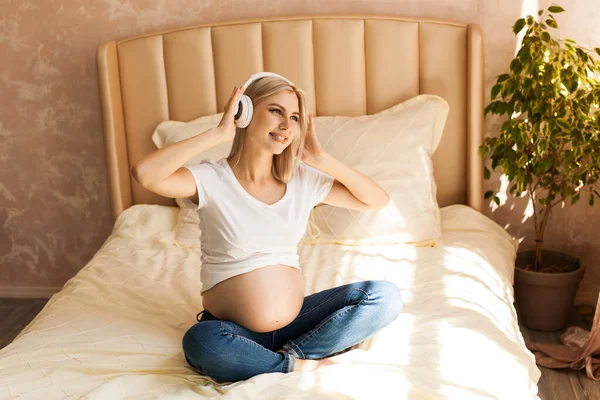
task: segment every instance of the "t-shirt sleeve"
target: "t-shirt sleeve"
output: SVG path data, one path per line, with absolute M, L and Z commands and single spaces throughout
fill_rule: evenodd
M 310 196 L 311 207 L 314 207 L 325 199 L 329 193 L 334 182 L 334 178 L 320 170 L 304 163 L 300 163 L 306 189 Z
M 205 206 L 209 201 L 208 189 L 211 187 L 211 182 L 213 182 L 215 173 L 214 168 L 214 163 L 205 159 L 201 163 L 193 165 L 183 166 L 190 171 L 194 179 L 198 193 L 199 204 L 195 204 L 190 198 L 182 198 L 181 201 L 186 208 L 197 210 Z

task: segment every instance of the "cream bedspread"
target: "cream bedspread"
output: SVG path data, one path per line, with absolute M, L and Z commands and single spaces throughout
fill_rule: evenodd
M 219 385 L 189 369 L 182 352 L 181 339 L 201 309 L 198 247 L 181 248 L 175 245 L 172 229 L 177 219 L 178 208 L 155 205 L 136 205 L 123 212 L 116 222 L 112 233 L 90 262 L 51 298 L 40 314 L 24 329 L 12 343 L 0 351 L 0 399 L 194 399 L 207 398 L 244 399 L 505 399 L 514 400 L 537 399 L 537 384 L 540 374 L 519 330 L 513 303 L 512 278 L 516 244 L 504 230 L 488 218 L 466 206 L 451 206 L 442 209 L 443 234 L 441 247 L 308 245 L 300 246 L 299 253 L 304 273 L 306 294 L 358 280 L 383 279 L 395 282 L 401 290 L 405 304 L 398 319 L 363 343 L 359 349 L 344 353 L 347 363 L 328 366 L 313 372 L 263 374 L 243 382 Z

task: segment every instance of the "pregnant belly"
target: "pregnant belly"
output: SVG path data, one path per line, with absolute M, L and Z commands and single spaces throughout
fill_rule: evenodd
M 298 269 L 281 264 L 277 264 L 256 269 L 247 273 L 237 275 L 218 284 L 203 293 L 202 298 L 204 308 L 218 319 L 230 321 L 256 332 L 270 332 L 282 328 L 294 320 L 299 313 L 304 301 L 304 284 L 302 272 Z

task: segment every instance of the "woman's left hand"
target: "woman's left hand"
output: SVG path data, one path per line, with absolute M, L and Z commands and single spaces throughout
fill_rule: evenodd
M 314 166 L 320 161 L 324 154 L 324 151 L 319 142 L 315 131 L 314 126 L 313 116 L 309 115 L 308 125 L 304 147 L 302 155 L 302 161 L 309 165 Z

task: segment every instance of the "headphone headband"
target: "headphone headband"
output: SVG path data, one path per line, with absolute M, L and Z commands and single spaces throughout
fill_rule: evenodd
M 243 85 L 242 87 L 245 92 L 247 88 L 253 81 L 263 77 L 269 76 L 281 78 L 282 79 L 289 83 L 290 85 L 294 86 L 294 85 L 291 81 L 284 77 L 275 73 L 271 72 L 265 72 L 258 72 L 251 75 L 250 76 Z
M 253 116 L 253 103 L 249 96 L 242 94 L 236 106 L 234 114 L 235 125 L 241 128 L 244 128 L 248 126 Z M 281 78 L 294 87 L 293 83 L 283 76 L 270 72 L 258 72 L 250 76 L 242 86 L 244 92 L 253 81 L 263 77 L 269 76 Z

